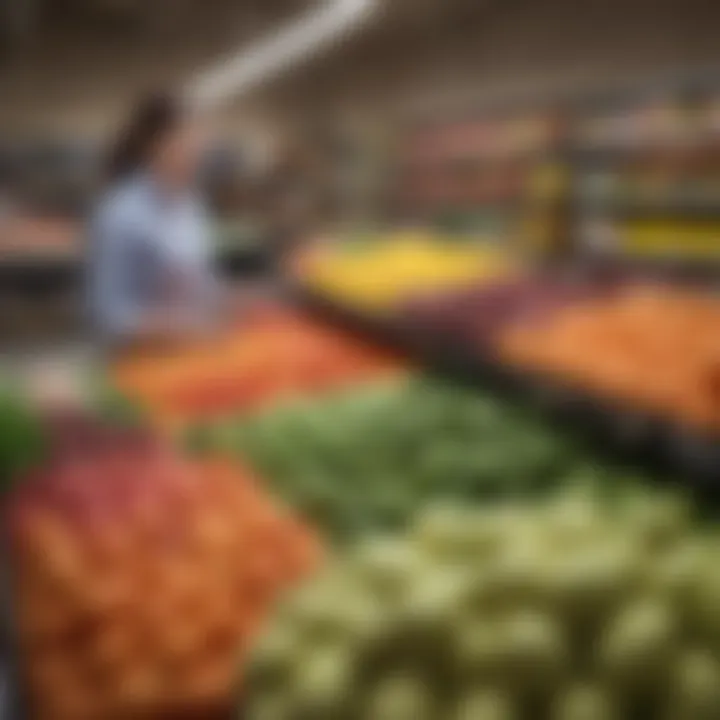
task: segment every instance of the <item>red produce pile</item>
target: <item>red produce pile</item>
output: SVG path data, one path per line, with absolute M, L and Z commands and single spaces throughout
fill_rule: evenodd
M 108 720 L 112 718 L 163 717 L 177 709 L 204 712 L 231 704 L 231 690 L 238 662 L 277 596 L 315 566 L 320 556 L 316 539 L 284 510 L 275 505 L 246 471 L 219 460 L 192 461 L 179 457 L 162 442 L 139 431 L 111 430 L 77 420 L 59 428 L 50 461 L 20 484 L 8 501 L 6 529 L 9 536 L 24 675 L 29 687 L 33 717 L 43 720 Z

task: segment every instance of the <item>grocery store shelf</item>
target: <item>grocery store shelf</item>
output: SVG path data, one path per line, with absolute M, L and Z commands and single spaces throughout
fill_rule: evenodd
M 663 200 L 653 201 L 631 200 L 611 200 L 606 202 L 594 200 L 578 200 L 577 205 L 579 212 L 596 216 L 607 216 L 621 218 L 653 218 L 695 220 L 716 219 L 720 218 L 720 200 L 711 202 L 703 201 L 694 202 L 686 199 L 669 198 Z
M 499 153 L 484 151 L 463 150 L 458 152 L 439 155 L 412 156 L 402 159 L 399 168 L 401 172 L 412 172 L 462 169 L 462 171 L 484 173 L 497 170 L 509 165 L 526 167 L 548 162 L 555 159 L 554 154 L 548 150 L 512 151 Z
M 720 144 L 718 137 L 714 137 L 710 140 L 688 143 L 665 143 L 661 142 L 641 144 L 611 144 L 592 146 L 579 146 L 572 149 L 570 153 L 573 161 L 579 165 L 621 165 L 647 158 L 652 159 L 660 156 L 682 157 L 692 153 L 697 153 L 699 148 L 711 150 L 715 150 Z

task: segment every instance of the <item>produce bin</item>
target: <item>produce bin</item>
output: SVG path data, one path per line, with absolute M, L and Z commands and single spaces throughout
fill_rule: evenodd
M 296 286 L 293 293 L 299 303 L 328 319 L 391 347 L 402 348 L 427 368 L 466 383 L 477 383 L 509 395 L 516 401 L 528 403 L 545 413 L 549 420 L 559 422 L 615 458 L 640 465 L 659 475 L 679 474 L 695 489 L 714 503 L 720 502 L 720 438 L 693 429 L 628 403 L 596 395 L 561 378 L 554 378 L 506 365 L 491 349 L 473 345 L 451 333 L 443 333 L 437 328 L 427 329 L 417 322 L 410 326 L 398 314 L 375 317 L 358 312 L 306 287 Z

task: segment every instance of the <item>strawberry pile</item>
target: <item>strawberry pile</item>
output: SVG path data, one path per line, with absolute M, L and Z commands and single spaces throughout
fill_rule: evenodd
M 139 430 L 101 429 L 81 424 L 63 426 L 48 462 L 21 483 L 8 499 L 6 527 L 9 534 L 22 658 L 35 718 L 85 720 L 167 716 L 179 708 L 197 710 L 203 718 L 229 703 L 236 665 L 277 596 L 315 566 L 319 547 L 308 531 L 269 499 L 247 472 L 221 460 L 191 461 L 177 456 L 167 445 Z

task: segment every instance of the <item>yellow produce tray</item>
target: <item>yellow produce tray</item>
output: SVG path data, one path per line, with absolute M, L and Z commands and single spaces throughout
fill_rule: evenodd
M 477 244 L 440 241 L 437 237 L 415 233 L 398 235 L 387 241 L 373 243 L 350 251 L 330 250 L 316 257 L 305 271 L 304 282 L 309 288 L 337 302 L 368 311 L 381 313 L 391 309 L 411 295 L 458 287 L 486 278 L 505 277 L 513 271 L 514 264 L 506 253 L 496 247 Z

